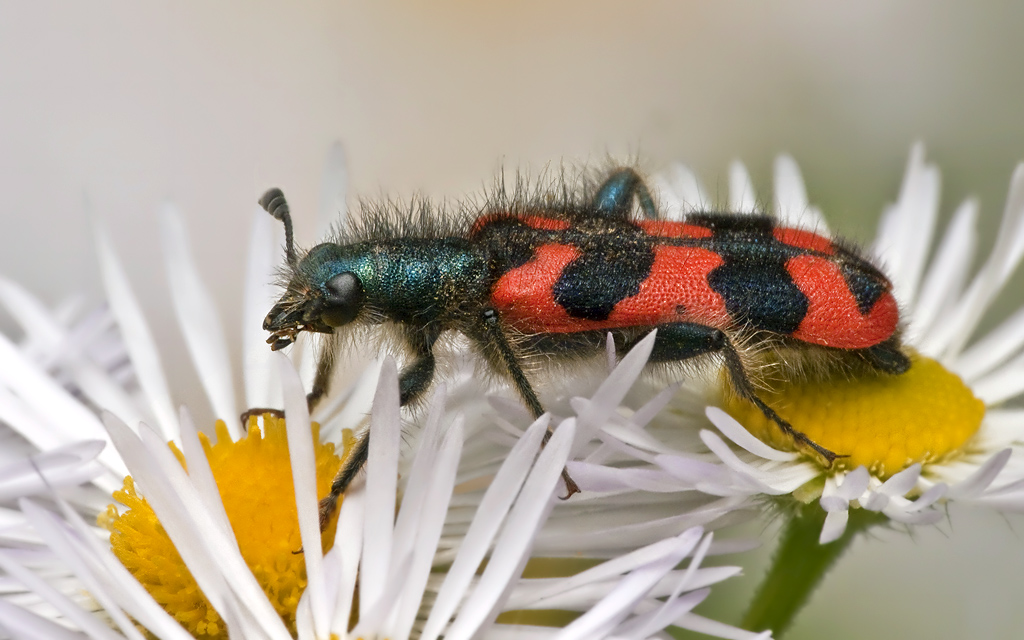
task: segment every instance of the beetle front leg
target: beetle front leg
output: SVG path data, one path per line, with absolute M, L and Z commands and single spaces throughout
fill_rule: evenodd
M 634 197 L 638 198 L 642 211 L 647 219 L 657 219 L 657 212 L 650 191 L 638 173 L 632 168 L 624 167 L 616 170 L 601 184 L 593 198 L 591 203 L 596 212 L 603 217 L 621 220 L 628 220 Z
M 734 390 L 742 398 L 753 404 L 771 421 L 798 444 L 810 449 L 832 464 L 838 455 L 816 443 L 781 417 L 757 395 L 754 385 L 748 375 L 738 352 L 725 332 L 715 328 L 695 323 L 673 323 L 656 326 L 658 332 L 649 363 L 680 361 L 707 354 L 720 353 L 724 359 L 724 363 Z M 636 341 L 626 345 L 624 351 L 635 345 Z
M 323 397 L 329 392 L 331 380 L 333 375 L 337 352 L 337 340 L 333 333 L 323 337 L 317 353 L 317 365 L 312 388 L 307 397 L 307 406 L 311 413 Z
M 329 391 L 335 365 L 337 349 L 337 340 L 334 334 L 325 335 L 317 350 L 317 364 L 312 389 L 306 396 L 308 409 L 311 414 L 320 401 Z M 279 409 L 260 407 L 255 407 L 243 412 L 240 417 L 243 428 L 247 428 L 250 417 L 269 414 L 279 418 L 284 418 L 284 412 Z
M 483 312 L 478 338 L 489 352 L 488 356 L 497 359 L 500 365 L 504 367 L 513 384 L 536 420 L 544 413 L 544 409 L 523 370 L 518 357 L 507 338 L 500 324 L 500 319 L 495 309 L 487 309 Z M 567 494 L 561 499 L 567 499 L 581 490 L 568 473 L 567 469 L 563 468 L 561 476 L 566 486 Z M 550 426 L 543 439 L 544 445 L 549 441 L 553 433 Z

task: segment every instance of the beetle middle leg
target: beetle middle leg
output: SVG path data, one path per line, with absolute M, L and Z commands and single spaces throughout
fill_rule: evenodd
M 544 409 L 524 372 L 517 356 L 500 325 L 500 318 L 494 309 L 486 309 L 483 313 L 475 338 L 482 343 L 484 347 L 490 351 L 487 355 L 492 358 L 496 358 L 499 366 L 504 366 L 510 379 L 535 419 L 539 418 L 544 413 Z M 561 499 L 567 499 L 581 490 L 569 474 L 567 469 L 563 468 L 561 476 L 566 486 L 567 494 Z M 549 426 L 543 440 L 544 445 L 550 440 L 553 432 Z
M 433 348 L 440 334 L 434 326 L 423 328 L 411 328 L 406 331 L 405 340 L 412 359 L 402 368 L 399 378 L 400 404 L 404 406 L 418 399 L 428 388 L 434 375 L 435 363 Z M 343 494 L 367 461 L 370 434 L 367 428 L 358 436 L 350 453 L 332 483 L 329 494 L 319 502 L 319 519 L 321 531 L 325 529 L 337 506 L 338 499 Z M 324 353 L 321 358 L 333 357 L 333 353 Z M 318 374 L 321 368 L 318 362 Z
M 752 403 L 771 421 L 798 444 L 812 450 L 831 464 L 837 459 L 837 454 L 821 446 L 796 429 L 759 398 L 736 349 L 726 333 L 716 328 L 694 323 L 671 323 L 656 326 L 658 332 L 649 362 L 653 363 L 679 361 L 707 354 L 721 353 L 733 388 L 740 397 Z M 625 346 L 625 351 L 635 345 L 638 339 Z

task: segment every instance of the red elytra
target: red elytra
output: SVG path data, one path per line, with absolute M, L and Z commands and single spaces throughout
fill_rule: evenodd
M 579 250 L 569 245 L 548 244 L 537 247 L 534 258 L 522 266 L 504 273 L 492 289 L 491 300 L 503 319 L 518 330 L 530 333 L 563 333 L 661 324 L 668 322 L 694 322 L 722 328 L 728 326 L 730 320 L 721 296 L 710 288 L 707 281 L 708 272 L 722 264 L 722 257 L 707 249 L 693 247 L 655 246 L 655 260 L 650 276 L 641 283 L 639 293 L 618 303 L 607 319 L 598 321 L 572 317 L 553 299 L 553 287 L 568 264 L 580 256 Z
M 492 288 L 491 303 L 509 325 L 525 333 L 566 333 L 659 325 L 684 321 L 727 330 L 734 322 L 721 295 L 708 285 L 708 275 L 723 263 L 722 257 L 711 249 L 695 246 L 654 245 L 655 260 L 649 275 L 641 282 L 637 293 L 618 302 L 605 320 L 594 320 L 571 316 L 553 297 L 553 288 L 567 266 L 582 255 L 580 250 L 571 245 L 551 243 L 539 245 L 528 262 L 503 274 Z M 899 324 L 899 310 L 891 292 L 883 292 L 867 314 L 862 313 L 835 260 L 836 250 L 832 240 L 806 230 L 779 227 L 771 233 L 779 242 L 810 252 L 790 259 L 784 265 L 793 282 L 808 299 L 808 309 L 798 327 L 790 336 L 803 342 L 841 349 L 864 349 L 883 342 L 893 335 Z M 634 223 L 651 237 L 701 240 L 713 237 L 713 231 L 707 227 L 683 222 L 641 220 Z M 513 216 L 533 229 L 559 231 L 572 228 L 566 220 L 533 215 Z M 473 227 L 479 229 L 499 216 L 489 215 L 479 219 Z
M 786 268 L 797 285 L 809 300 L 808 311 L 793 337 L 814 344 L 845 349 L 855 349 L 866 348 L 882 342 L 892 336 L 898 326 L 899 314 L 895 299 L 890 292 L 884 292 L 875 303 L 867 315 L 862 314 L 837 265 L 828 259 L 811 255 L 801 255 L 787 261 Z

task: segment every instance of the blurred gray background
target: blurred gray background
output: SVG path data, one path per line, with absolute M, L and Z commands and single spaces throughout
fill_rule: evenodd
M 206 399 L 187 383 L 190 366 L 169 303 L 157 235 L 157 207 L 170 198 L 185 212 L 195 252 L 229 327 L 239 327 L 242 272 L 253 202 L 269 186 L 282 186 L 294 205 L 300 242 L 312 243 L 322 165 L 332 140 L 346 145 L 353 195 L 457 197 L 488 183 L 499 167 L 541 169 L 547 162 L 601 162 L 608 154 L 637 156 L 650 171 L 678 159 L 696 169 L 711 192 L 726 195 L 728 161 L 742 158 L 767 200 L 772 158 L 787 151 L 800 162 L 812 202 L 822 207 L 832 227 L 860 241 L 871 238 L 882 206 L 896 197 L 910 145 L 920 139 L 943 172 L 943 216 L 968 195 L 980 196 L 986 226 L 982 241 L 990 243 L 1015 163 L 1024 158 L 1023 4 L 1007 2 L 657 2 L 378 3 L 306 2 L 0 2 L 0 182 L 3 228 L 0 270 L 53 304 L 78 291 L 99 300 L 99 280 L 84 201 L 109 226 L 161 344 L 179 396 L 202 416 Z M 890 534 L 856 544 L 818 594 L 789 638 L 1024 638 L 1024 609 L 1017 604 L 1024 580 L 1023 521 L 984 513 L 954 512 L 949 523 L 915 537 Z M 708 615 L 735 616 L 761 570 L 753 564 L 744 582 L 718 593 Z

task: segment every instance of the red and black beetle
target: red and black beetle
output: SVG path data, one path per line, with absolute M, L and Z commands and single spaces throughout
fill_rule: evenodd
M 556 189 L 557 196 L 498 192 L 482 210 L 467 212 L 462 223 L 434 216 L 426 205 L 408 215 L 371 213 L 332 242 L 320 244 L 298 259 L 293 248 L 290 216 L 282 192 L 273 188 L 259 202 L 286 225 L 287 289 L 263 322 L 274 350 L 289 345 L 301 330 L 333 335 L 337 327 L 356 324 L 391 325 L 410 354 L 399 378 L 402 405 L 421 397 L 432 381 L 435 368 L 434 346 L 443 333 L 456 330 L 470 339 L 496 372 L 508 379 L 535 417 L 545 412 L 523 367 L 531 355 L 577 355 L 600 351 L 609 332 L 621 353 L 657 328 L 651 363 L 679 362 L 702 356 L 719 356 L 736 393 L 754 404 L 796 442 L 831 461 L 837 456 L 797 431 L 758 397 L 740 345 L 755 345 L 778 351 L 812 351 L 859 363 L 871 370 L 897 375 L 909 369 L 909 360 L 900 347 L 898 308 L 886 276 L 855 250 L 806 230 L 781 227 L 768 215 L 696 212 L 681 222 L 661 220 L 647 186 L 632 168 L 618 168 L 593 189 Z M 366 459 L 368 436 L 363 435 L 321 507 L 321 516 L 328 514 Z M 337 345 L 328 339 L 322 347 L 310 406 L 326 393 Z M 632 216 L 637 201 L 643 217 Z M 565 476 L 570 495 L 576 486 Z

